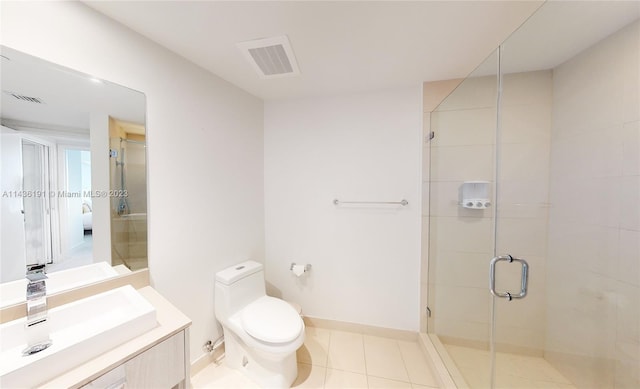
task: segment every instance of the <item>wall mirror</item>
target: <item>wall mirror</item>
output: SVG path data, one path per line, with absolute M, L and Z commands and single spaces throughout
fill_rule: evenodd
M 66 68 L 0 45 L 2 92 L 0 98 L 1 140 L 0 238 L 0 307 L 24 300 L 25 271 L 28 265 L 44 263 L 50 280 L 48 288 L 61 290 L 147 267 L 147 190 L 145 116 L 146 99 L 143 93 Z

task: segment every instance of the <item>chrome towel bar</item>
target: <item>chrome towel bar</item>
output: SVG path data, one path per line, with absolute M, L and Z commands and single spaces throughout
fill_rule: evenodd
M 372 204 L 391 205 L 399 205 L 406 206 L 408 205 L 408 201 L 404 199 L 398 202 L 391 202 L 369 201 L 341 201 L 338 199 L 334 199 L 333 202 L 334 205 L 349 204 L 369 204 L 374 205 Z

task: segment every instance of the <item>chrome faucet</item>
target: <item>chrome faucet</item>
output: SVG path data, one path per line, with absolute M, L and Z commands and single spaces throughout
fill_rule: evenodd
M 51 346 L 52 342 L 49 336 L 49 330 L 46 289 L 46 283 L 45 264 L 28 265 L 27 270 L 26 277 L 28 281 L 26 293 L 27 317 L 25 328 L 27 332 L 27 348 L 23 351 L 23 355 L 30 355 L 43 350 Z

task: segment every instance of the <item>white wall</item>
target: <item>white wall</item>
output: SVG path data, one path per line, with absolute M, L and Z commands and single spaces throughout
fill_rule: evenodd
M 249 258 L 260 259 L 264 256 L 263 191 L 263 103 L 256 98 L 79 3 L 63 2 L 1 2 L 1 43 L 17 50 L 144 92 L 147 98 L 148 163 L 149 175 L 149 264 L 153 286 L 194 321 L 191 330 L 191 361 L 202 354 L 201 346 L 205 341 L 221 334 L 214 317 L 214 275 L 217 270 Z
M 417 86 L 350 96 L 274 102 L 265 102 L 265 195 L 266 271 L 271 293 L 299 303 L 306 315 L 320 318 L 417 331 L 419 324 L 420 216 L 421 88 Z M 336 207 L 332 202 L 335 197 L 342 200 L 379 201 L 397 201 L 407 198 L 409 206 Z M 290 262 L 313 265 L 311 272 L 301 278 L 295 278 L 289 270 Z
M 109 168 L 110 158 L 108 157 L 109 145 L 109 120 L 108 113 L 100 112 L 92 112 L 90 115 L 90 133 L 91 173 L 91 187 L 93 191 L 108 191 L 110 187 L 109 172 Z M 111 263 L 112 253 L 111 242 L 110 219 L 111 214 L 110 207 L 110 199 L 106 197 L 98 196 L 92 198 L 92 248 L 93 262 L 107 262 Z

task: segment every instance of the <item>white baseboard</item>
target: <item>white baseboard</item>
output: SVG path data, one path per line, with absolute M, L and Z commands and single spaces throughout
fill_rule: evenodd
M 416 341 L 417 337 L 417 332 L 412 331 L 379 327 L 355 323 L 316 318 L 307 316 L 305 316 L 304 319 L 305 325 L 312 327 L 318 327 L 333 330 L 351 332 L 367 335 L 389 338 L 399 340 Z

